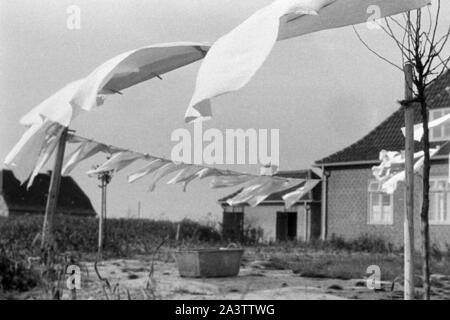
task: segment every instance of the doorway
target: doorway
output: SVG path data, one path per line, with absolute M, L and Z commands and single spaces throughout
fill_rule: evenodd
M 295 240 L 297 237 L 297 212 L 277 212 L 276 227 L 276 241 L 286 241 Z
M 240 241 L 242 240 L 244 225 L 244 211 L 236 211 L 234 212 L 225 212 L 223 216 L 223 234 L 226 239 L 233 241 Z

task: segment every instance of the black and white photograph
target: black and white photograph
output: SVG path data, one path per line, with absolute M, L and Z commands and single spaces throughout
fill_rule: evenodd
M 450 0 L 195 0 L 0 0 L 0 289 L 0 300 L 146 300 L 163 319 L 250 317 L 281 320 L 294 315 L 289 307 L 306 300 L 450 300 Z

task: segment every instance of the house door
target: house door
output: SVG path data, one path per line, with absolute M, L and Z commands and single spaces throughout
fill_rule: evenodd
M 244 223 L 244 214 L 241 210 L 241 212 L 225 212 L 223 216 L 223 235 L 228 239 L 234 241 L 238 241 L 242 240 Z
M 276 227 L 276 237 L 277 241 L 282 241 L 295 240 L 297 237 L 297 212 L 277 212 Z
M 310 240 L 316 240 L 320 239 L 321 231 L 321 210 L 320 205 L 312 205 L 310 209 Z

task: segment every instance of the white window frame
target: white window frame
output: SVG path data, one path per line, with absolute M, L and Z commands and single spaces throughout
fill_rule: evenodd
M 450 207 L 450 186 L 447 176 L 440 176 L 438 177 L 430 177 L 430 188 L 429 197 L 430 201 L 429 208 L 429 225 L 450 225 L 450 210 L 446 210 Z M 444 183 L 445 187 L 441 188 L 435 187 L 440 183 Z M 440 208 L 439 213 L 431 212 L 436 208 Z
M 370 225 L 394 225 L 394 201 L 393 195 L 391 195 L 381 192 L 381 186 L 380 182 L 374 180 L 370 180 L 368 186 L 368 208 L 367 223 Z M 378 197 L 379 207 L 379 214 L 382 219 L 375 220 L 374 217 L 375 215 L 374 210 L 373 199 L 374 195 Z M 385 206 L 383 206 L 383 197 L 387 197 L 388 195 L 390 204 L 389 205 L 389 212 L 385 213 Z M 387 214 L 391 214 L 387 220 L 386 218 Z
M 447 122 L 437 127 L 430 129 L 430 141 L 434 142 L 437 141 L 445 141 L 450 140 L 450 122 Z M 434 109 L 429 111 L 430 122 L 431 121 L 432 121 L 450 113 L 450 108 L 442 108 L 438 109 Z M 446 129 L 449 132 L 445 133 Z

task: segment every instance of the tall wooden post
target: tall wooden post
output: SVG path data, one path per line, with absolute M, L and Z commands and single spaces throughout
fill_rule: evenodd
M 109 182 L 109 176 L 105 174 L 103 178 L 104 182 L 103 189 L 102 203 L 103 223 L 103 241 L 102 245 L 104 248 L 107 240 L 107 229 L 108 225 L 107 220 L 107 186 Z
M 63 131 L 61 135 L 58 143 L 55 161 L 51 177 L 49 188 L 43 225 L 41 243 L 41 249 L 43 249 L 54 241 L 53 234 L 53 222 L 55 210 L 56 210 L 59 193 L 61 178 L 61 172 L 63 163 L 66 141 L 67 140 L 68 128 L 66 127 Z
M 105 212 L 106 198 L 105 200 L 106 194 L 106 182 L 104 178 L 104 174 L 101 177 L 101 212 L 99 216 L 98 240 L 98 260 L 102 260 L 103 237 L 103 231 L 104 233 L 103 226 L 103 220 L 105 216 Z
M 413 105 L 405 104 L 405 167 L 406 179 L 405 202 L 404 233 L 404 300 L 411 300 L 415 298 L 414 275 L 414 117 L 415 111 Z M 405 81 L 405 101 L 411 101 L 413 97 L 413 66 L 409 64 L 404 65 Z

